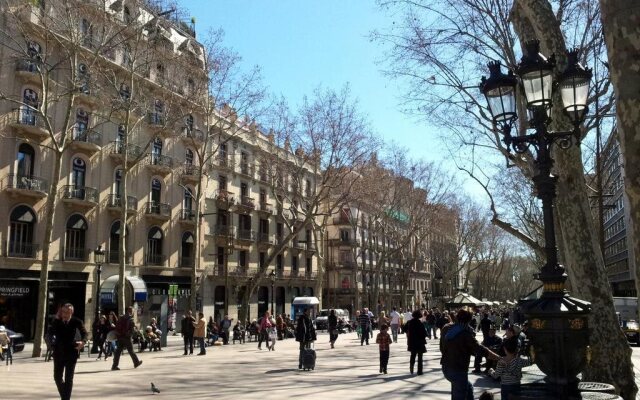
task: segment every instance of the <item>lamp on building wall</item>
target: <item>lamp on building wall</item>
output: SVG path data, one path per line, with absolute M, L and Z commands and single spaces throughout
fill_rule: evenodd
M 275 271 L 272 270 L 269 276 L 271 283 L 271 315 L 274 315 L 274 290 L 276 278 L 276 274 Z
M 558 263 L 553 208 L 557 177 L 551 173 L 554 161 L 551 155 L 552 146 L 556 143 L 565 150 L 574 143 L 580 144 L 581 125 L 586 115 L 591 71 L 578 63 L 578 50 L 572 50 L 567 55 L 567 68 L 558 76 L 559 80 L 554 87 L 555 56 L 547 58 L 540 54 L 538 41 L 526 42 L 523 58 L 514 71 L 509 71 L 506 75 L 501 72 L 499 62 L 493 61 L 488 64 L 490 76 L 481 78 L 480 89 L 486 98 L 494 126 L 502 134 L 507 150 L 522 154 L 533 148 L 535 153 L 536 174 L 533 178 L 537 197 L 542 201 L 545 243 L 546 263 L 535 277 L 543 283 L 544 292 L 540 298 L 525 305 L 523 310 L 529 321 L 529 336 L 536 355 L 536 363 L 547 376 L 546 380 L 554 397 L 565 398 L 577 395 L 578 374 L 582 371 L 587 361 L 588 335 L 587 317 L 590 312 L 590 303 L 570 297 L 565 288 L 566 275 L 564 267 Z M 563 110 L 574 126 L 570 131 L 548 131 L 556 86 L 564 106 Z M 517 91 L 524 93 L 530 128 L 535 131 L 530 134 L 512 135 L 512 127 L 517 118 Z
M 102 265 L 105 260 L 105 253 L 100 244 L 94 251 L 94 262 L 96 265 L 96 284 L 95 309 L 95 322 L 100 318 L 101 306 L 100 294 L 101 278 L 101 273 Z

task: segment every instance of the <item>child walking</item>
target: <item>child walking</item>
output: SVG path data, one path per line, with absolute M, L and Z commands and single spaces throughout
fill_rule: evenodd
M 520 384 L 522 376 L 522 368 L 531 365 L 531 359 L 520 357 L 518 355 L 518 342 L 513 338 L 504 341 L 503 346 L 506 356 L 499 359 L 495 371 L 491 370 L 489 372 L 492 377 L 501 379 L 501 399 L 506 400 L 513 399 L 515 395 L 519 394 L 520 390 Z
M 380 326 L 380 332 L 377 336 L 376 343 L 379 344 L 380 358 L 380 373 L 387 374 L 387 367 L 390 354 L 390 345 L 392 342 L 392 337 L 387 333 L 388 327 L 385 323 Z

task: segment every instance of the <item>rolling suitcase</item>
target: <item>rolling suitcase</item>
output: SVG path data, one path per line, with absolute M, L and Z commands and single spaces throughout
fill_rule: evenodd
M 307 371 L 308 370 L 314 370 L 316 361 L 316 353 L 314 349 L 312 348 L 306 348 L 301 351 L 302 364 L 303 370 Z

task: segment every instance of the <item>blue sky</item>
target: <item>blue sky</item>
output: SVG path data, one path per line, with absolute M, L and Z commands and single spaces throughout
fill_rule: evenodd
M 374 0 L 317 0 L 313 1 L 273 0 L 182 0 L 181 3 L 196 20 L 196 29 L 201 38 L 211 28 L 222 28 L 225 32 L 225 44 L 240 54 L 247 68 L 258 64 L 262 69 L 264 80 L 272 94 L 284 96 L 292 106 L 297 104 L 304 95 L 309 95 L 320 85 L 338 90 L 346 83 L 350 84 L 353 96 L 358 100 L 360 108 L 368 117 L 374 130 L 387 142 L 394 141 L 408 148 L 412 157 L 438 162 L 446 158 L 446 153 L 437 138 L 435 132 L 424 123 L 413 120 L 399 111 L 399 96 L 403 95 L 398 83 L 383 76 L 377 63 L 381 59 L 383 51 L 379 44 L 370 42 L 368 35 L 374 29 L 382 29 L 392 23 L 392 19 L 376 6 Z

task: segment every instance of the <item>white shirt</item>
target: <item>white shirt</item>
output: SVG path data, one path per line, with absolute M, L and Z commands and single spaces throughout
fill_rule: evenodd
M 412 319 L 412 313 L 410 312 L 406 312 L 404 315 L 404 321 L 405 323 Z
M 392 311 L 390 315 L 391 319 L 390 325 L 399 325 L 400 318 L 400 314 L 396 311 Z

